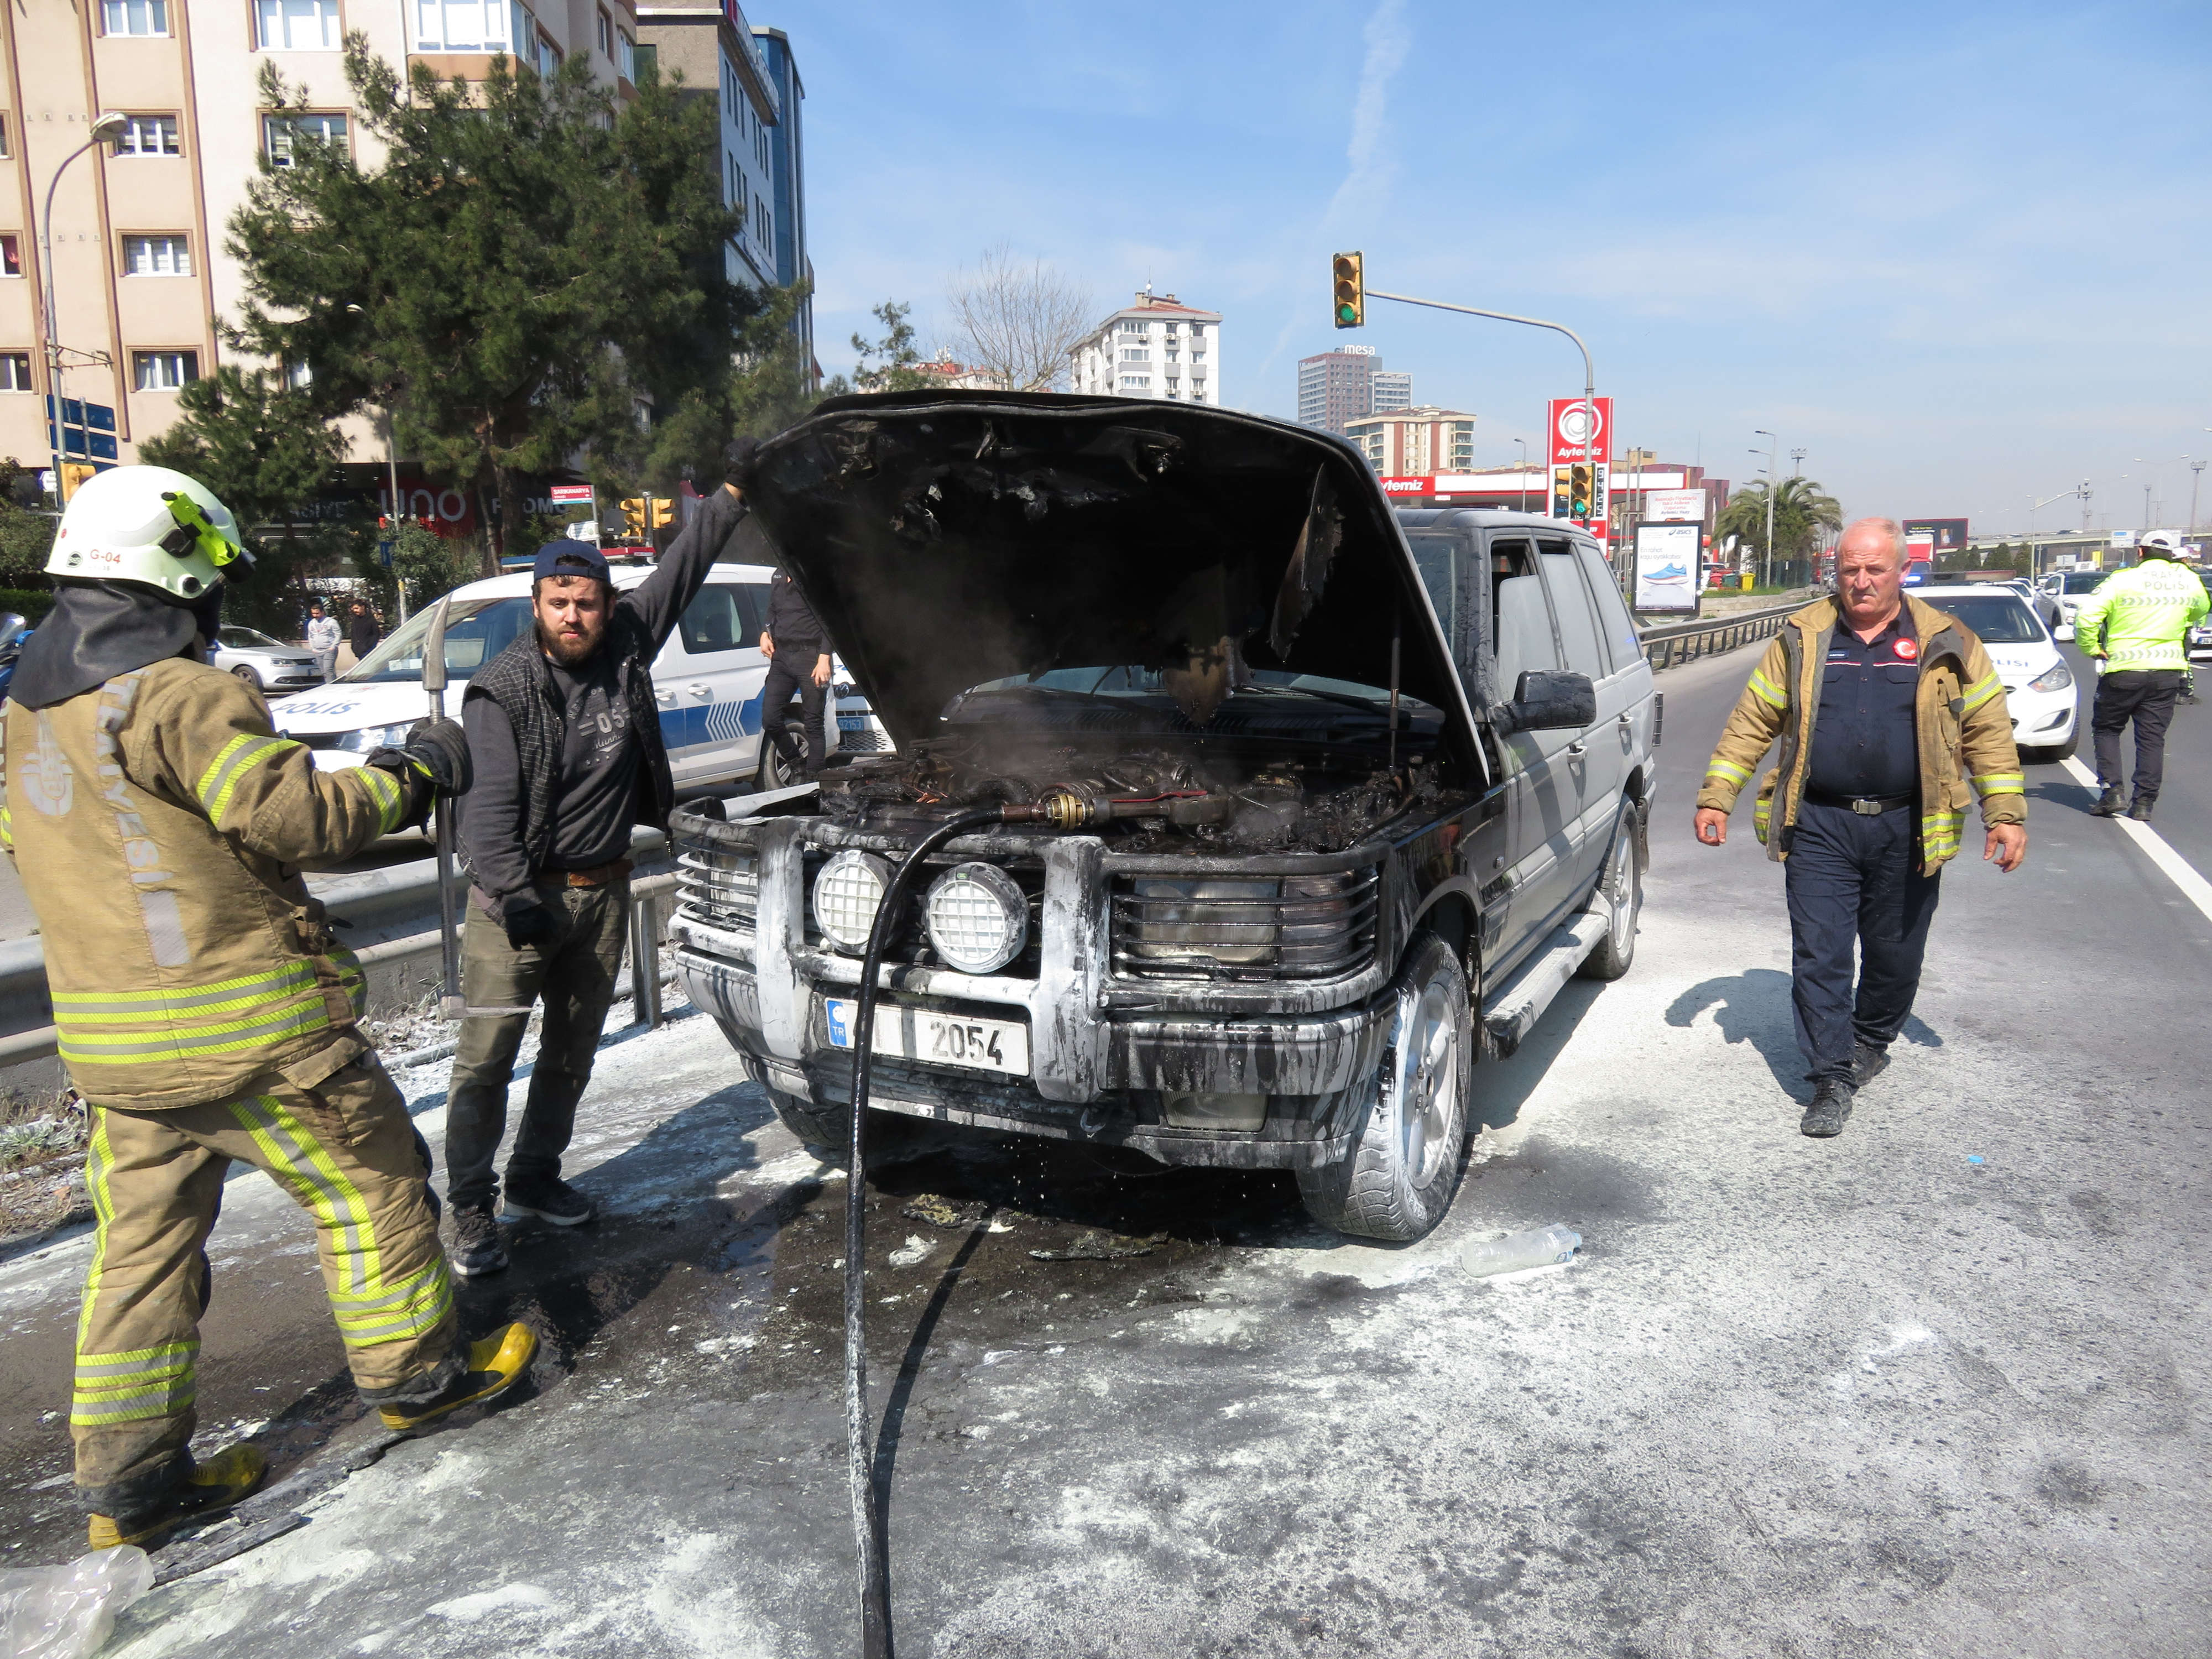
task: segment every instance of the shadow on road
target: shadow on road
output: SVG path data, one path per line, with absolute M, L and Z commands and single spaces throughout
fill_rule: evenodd
M 1796 1038 L 1790 975 L 1777 969 L 1753 969 L 1739 975 L 1711 978 L 1686 989 L 1668 1006 L 1665 1017 L 1669 1026 L 1688 1030 L 1700 1014 L 1711 1008 L 1725 1042 L 1749 1042 L 1759 1051 L 1779 1085 L 1793 1097 L 1808 1101 L 1812 1091 L 1805 1075 L 1805 1060 Z M 1921 1047 L 1941 1048 L 1944 1039 L 1916 1015 L 1908 1018 L 1899 1034 L 1901 1040 Z

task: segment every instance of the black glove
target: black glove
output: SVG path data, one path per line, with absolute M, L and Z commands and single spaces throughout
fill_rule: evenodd
M 750 436 L 740 436 L 732 440 L 724 451 L 725 483 L 742 492 L 750 488 L 754 475 L 757 453 L 760 447 L 759 440 Z
M 507 896 L 501 902 L 501 918 L 511 948 L 518 950 L 550 945 L 557 939 L 561 932 L 560 922 L 543 903 L 534 891 L 526 890 Z
M 370 755 L 367 763 L 396 772 L 404 778 L 418 777 L 428 781 L 440 798 L 453 798 L 466 793 L 472 784 L 472 769 L 464 729 L 459 722 L 446 719 L 433 720 L 425 719 L 410 728 L 406 743 L 402 747 L 380 749 Z

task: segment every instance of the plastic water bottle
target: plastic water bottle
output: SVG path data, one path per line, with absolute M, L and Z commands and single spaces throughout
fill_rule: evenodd
M 1469 1246 L 1462 1257 L 1462 1265 L 1472 1276 L 1485 1277 L 1572 1261 L 1582 1241 L 1580 1235 L 1560 1223 L 1521 1232 Z

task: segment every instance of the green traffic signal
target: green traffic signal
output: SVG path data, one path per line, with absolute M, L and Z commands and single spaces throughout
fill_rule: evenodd
M 1337 253 L 1333 259 L 1334 299 L 1334 323 L 1337 328 L 1356 327 L 1364 325 L 1364 256 L 1358 252 Z

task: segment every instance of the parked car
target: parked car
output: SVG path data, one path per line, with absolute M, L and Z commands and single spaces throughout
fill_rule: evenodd
M 239 625 L 221 626 L 219 638 L 210 655 L 211 664 L 267 692 L 293 692 L 323 684 L 313 654 L 303 646 L 289 646 L 252 628 Z
M 2192 661 L 2212 658 L 2212 615 L 2209 615 L 2191 632 L 2186 646 L 2187 657 Z M 2212 569 L 2201 565 L 2188 566 L 2205 587 L 2209 597 L 2212 597 Z M 0 627 L 0 637 L 4 637 L 4 627 Z
M 678 789 L 739 781 L 769 788 L 792 781 L 771 745 L 763 744 L 761 699 L 768 661 L 757 647 L 772 569 L 758 565 L 716 564 L 653 665 L 660 725 Z M 289 697 L 274 711 L 277 730 L 308 744 L 325 770 L 362 763 L 373 749 L 401 741 L 408 726 L 427 713 L 420 675 L 429 614 L 426 608 L 316 696 Z M 452 593 L 444 650 L 449 678 L 447 708 L 457 714 L 465 681 L 532 624 L 526 570 L 467 585 Z M 824 712 L 826 750 L 839 750 L 846 718 L 866 722 L 854 734 L 870 744 L 880 728 L 858 693 Z M 617 590 L 635 586 L 651 574 L 647 564 L 617 564 L 611 572 Z
M 2025 763 L 2056 763 L 2074 755 L 2079 744 L 2080 723 L 2076 680 L 2041 618 L 2006 584 L 1930 586 L 1915 596 L 1957 619 L 1980 638 L 2002 682 L 2015 743 Z
M 2078 568 L 2056 573 L 2045 578 L 2045 589 L 2057 603 L 2060 618 L 2052 629 L 2055 639 L 2063 642 L 2074 640 L 2075 618 L 2081 598 L 2093 591 L 2112 572 L 2100 568 Z
M 1323 432 L 1218 409 L 1036 394 L 925 392 L 839 398 L 763 447 L 749 495 L 899 750 L 842 767 L 817 800 L 777 803 L 749 817 L 681 810 L 678 960 L 688 988 L 803 1141 L 842 1145 L 856 1040 L 872 1043 L 874 1107 L 946 1123 L 1142 1151 L 1164 1163 L 1293 1170 L 1310 1212 L 1340 1231 L 1395 1240 L 1424 1234 L 1450 1204 L 1486 1056 L 1510 1053 L 1568 978 L 1624 974 L 1635 950 L 1658 707 L 1633 623 L 1595 543 L 1555 520 L 1477 510 L 1395 511 L 1358 450 Z M 928 866 L 871 1033 L 855 1029 L 862 954 L 895 860 L 963 809 L 1005 802 L 1092 820 L 1084 834 L 1007 823 L 952 841 Z
M 2001 580 L 1991 585 L 2016 593 L 2047 628 L 2055 630 L 2060 620 L 2060 608 L 2057 598 L 2025 578 L 2017 577 Z

